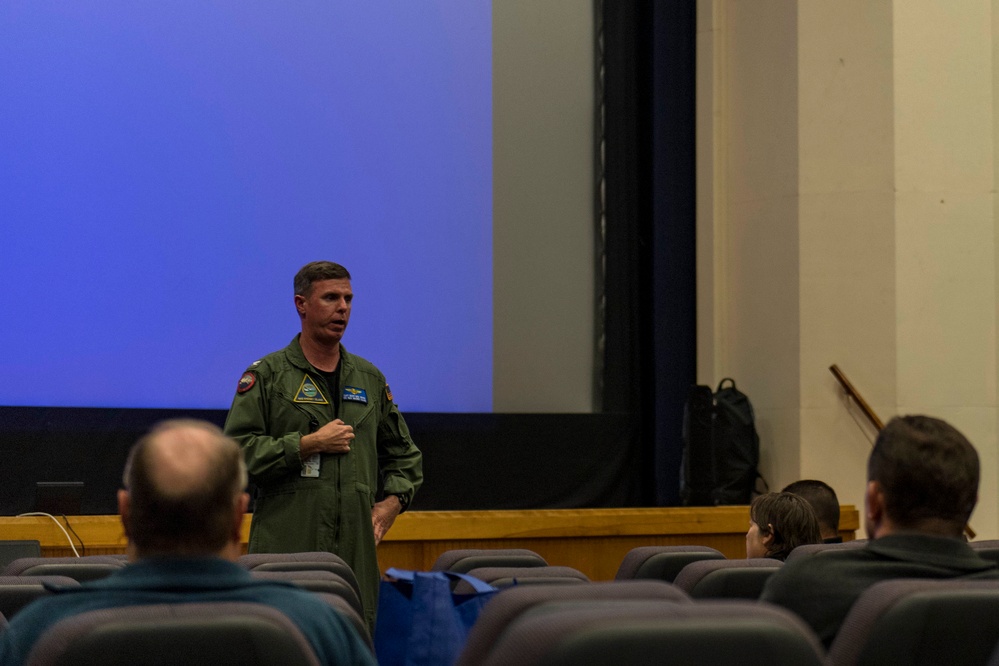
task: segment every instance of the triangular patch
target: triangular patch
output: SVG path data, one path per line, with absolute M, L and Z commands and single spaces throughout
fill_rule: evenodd
M 308 374 L 306 374 L 293 402 L 298 403 L 321 404 L 329 404 L 316 383 Z

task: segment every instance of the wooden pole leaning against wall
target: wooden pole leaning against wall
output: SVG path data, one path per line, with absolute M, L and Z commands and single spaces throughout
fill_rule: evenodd
M 855 388 L 842 371 L 835 363 L 829 369 L 836 378 L 849 398 L 852 399 L 874 428 L 879 432 L 884 426 L 884 424 L 874 411 Z M 976 534 L 969 524 L 964 527 L 965 536 L 970 540 L 975 538 Z

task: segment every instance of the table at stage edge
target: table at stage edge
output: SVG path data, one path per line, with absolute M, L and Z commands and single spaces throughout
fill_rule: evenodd
M 660 545 L 702 545 L 716 548 L 730 558 L 745 558 L 745 535 L 749 522 L 747 506 L 689 507 L 478 511 L 414 511 L 401 514 L 377 551 L 382 571 L 392 566 L 427 571 L 442 551 L 463 548 L 525 548 L 539 552 L 550 564 L 577 568 L 593 580 L 612 580 L 624 555 L 633 547 Z M 45 556 L 72 556 L 69 540 L 73 540 L 80 554 L 94 555 L 126 552 L 126 540 L 118 516 L 72 516 L 53 519 L 43 516 L 0 517 L 0 539 L 38 539 Z M 843 505 L 841 512 L 841 533 L 846 540 L 853 539 L 859 527 L 859 513 L 853 505 Z M 245 546 L 252 516 L 247 515 L 242 526 L 242 538 Z M 67 521 L 72 530 L 63 531 Z

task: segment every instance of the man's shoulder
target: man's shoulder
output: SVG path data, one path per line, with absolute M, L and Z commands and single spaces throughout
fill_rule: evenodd
M 305 361 L 300 348 L 296 349 L 295 341 L 285 347 L 267 354 L 251 362 L 246 368 L 246 373 L 252 373 L 259 376 L 264 376 L 292 369 L 301 365 Z
M 814 585 L 822 586 L 835 583 L 836 576 L 865 567 L 874 560 L 866 547 L 859 548 L 839 549 L 831 551 L 808 555 L 788 560 L 768 581 L 767 589 L 772 592 L 776 590 L 788 590 L 795 591 L 810 588 Z
M 374 364 L 365 358 L 349 352 L 341 347 L 342 358 L 351 371 L 374 376 L 380 381 L 384 382 L 384 375 Z

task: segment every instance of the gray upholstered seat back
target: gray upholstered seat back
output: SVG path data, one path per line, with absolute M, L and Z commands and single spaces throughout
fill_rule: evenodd
M 713 548 L 702 546 L 645 546 L 635 548 L 628 552 L 623 559 L 615 576 L 615 580 L 636 579 L 656 579 L 672 582 L 683 567 L 692 562 L 707 559 L 726 559 L 723 553 Z
M 743 601 L 707 601 L 690 603 L 656 600 L 549 602 L 523 614 L 504 632 L 483 661 L 483 666 L 534 666 L 620 664 L 635 666 L 730 664 L 745 666 L 802 665 L 820 666 L 825 655 L 814 633 L 791 613 L 780 608 Z
M 694 598 L 758 599 L 766 582 L 782 565 L 781 561 L 768 558 L 753 558 L 737 560 L 703 560 L 694 562 L 684 567 L 674 580 L 674 584 Z
M 520 567 L 547 566 L 548 562 L 539 554 L 527 549 L 455 549 L 442 552 L 431 567 L 431 571 L 451 571 L 459 573 L 466 573 L 476 568 L 493 567 Z
M 687 595 L 674 586 L 663 581 L 649 580 L 598 582 L 581 585 L 530 585 L 510 587 L 503 590 L 487 603 L 469 633 L 467 641 L 458 661 L 458 666 L 479 666 L 502 634 L 515 619 L 535 606 L 554 601 L 572 601 L 622 599 L 647 599 L 685 603 L 691 601 Z
M 134 606 L 92 611 L 69 617 L 55 624 L 42 635 L 29 656 L 28 663 L 32 666 L 74 666 L 80 664 L 101 664 L 105 666 L 188 664 L 210 664 L 214 666 L 268 666 L 275 664 L 294 666 L 318 666 L 318 661 L 308 642 L 291 620 L 277 610 L 262 604 L 216 602 L 212 603 L 186 603 Z
M 853 605 L 829 650 L 830 665 L 889 663 L 903 665 L 947 664 L 953 666 L 968 664 L 985 664 L 999 640 L 999 580 L 928 579 L 896 579 L 877 583 L 868 588 Z

